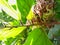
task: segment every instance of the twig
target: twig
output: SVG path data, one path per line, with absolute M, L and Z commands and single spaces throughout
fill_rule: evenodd
M 23 26 L 5 26 L 5 28 L 12 28 L 23 27 L 35 26 L 38 25 L 47 25 L 45 26 L 51 25 L 60 24 L 60 22 L 53 22 L 49 24 L 43 24 L 45 23 L 39 24 L 32 24 L 28 25 L 24 24 Z

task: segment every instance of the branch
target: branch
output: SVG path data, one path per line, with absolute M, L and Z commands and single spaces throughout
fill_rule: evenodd
M 51 26 L 56 24 L 60 24 L 60 22 L 53 22 L 49 24 L 41 23 L 43 24 L 33 24 L 27 25 L 29 24 L 25 24 L 22 26 L 5 26 L 5 28 L 13 28 L 22 27 L 26 27 L 33 26 L 40 25 Z

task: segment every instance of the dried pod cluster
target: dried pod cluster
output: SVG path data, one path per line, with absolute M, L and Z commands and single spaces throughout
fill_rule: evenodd
M 48 12 L 48 9 L 51 9 L 49 10 L 53 9 L 54 5 L 54 0 L 36 0 L 36 5 L 34 7 L 34 13 L 39 15 L 39 16 L 44 15 L 42 14 Z
M 51 23 L 50 21 L 53 18 L 53 15 L 54 15 L 53 13 L 54 13 L 53 8 L 54 8 L 54 0 L 36 0 L 36 3 L 34 7 L 33 11 L 36 17 L 34 19 L 32 19 L 32 21 L 34 23 L 34 22 L 38 22 L 38 24 L 44 24 L 47 25 L 50 22 Z M 49 19 L 50 19 L 50 20 Z M 48 20 L 49 20 L 49 21 Z

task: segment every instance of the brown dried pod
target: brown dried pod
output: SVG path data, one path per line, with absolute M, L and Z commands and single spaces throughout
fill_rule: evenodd
M 48 22 L 49 22 L 49 20 L 51 20 L 52 18 L 50 18 L 51 16 L 50 15 L 52 15 L 52 14 L 50 14 L 51 12 L 48 12 L 48 10 L 52 10 L 52 13 L 53 13 L 54 0 L 36 0 L 36 3 L 34 7 L 34 11 L 33 11 L 37 19 L 36 19 L 36 22 L 37 22 L 43 25 L 43 24 L 49 27 L 48 25 L 49 24 Z M 45 20 L 46 20 L 47 23 L 47 25 L 46 25 Z M 45 15 L 47 13 L 48 15 Z M 44 19 L 44 17 L 47 19 Z M 43 16 L 44 16 L 44 17 Z M 45 16 L 46 16 L 46 17 Z M 34 20 L 34 19 L 33 20 Z M 33 22 L 34 22 L 34 21 Z M 51 23 L 51 22 L 50 23 Z

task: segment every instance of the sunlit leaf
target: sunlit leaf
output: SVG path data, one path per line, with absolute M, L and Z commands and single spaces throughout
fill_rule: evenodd
M 13 38 L 23 31 L 26 27 L 17 27 L 19 28 L 14 28 L 10 29 L 8 28 L 0 29 L 0 40 L 4 40 L 2 39 L 13 37 Z
M 17 6 L 19 10 L 21 13 L 23 23 L 27 22 L 26 21 L 26 17 L 28 14 L 34 2 L 34 0 L 17 0 Z
M 32 7 L 27 17 L 27 20 L 32 20 L 34 18 L 33 7 Z
M 19 13 L 15 10 L 14 9 L 11 5 L 10 5 L 4 0 L 1 1 L 1 0 L 0 1 L 0 6 L 2 7 L 2 11 L 3 10 L 10 16 L 17 20 L 20 20 L 21 18 L 21 14 Z
M 27 38 L 27 39 L 24 45 L 53 45 L 50 41 L 46 35 L 46 33 L 42 30 L 38 28 L 35 29 L 31 32 Z
M 14 20 L 10 22 L 7 22 L 12 26 L 20 26 L 20 25 L 19 21 Z

